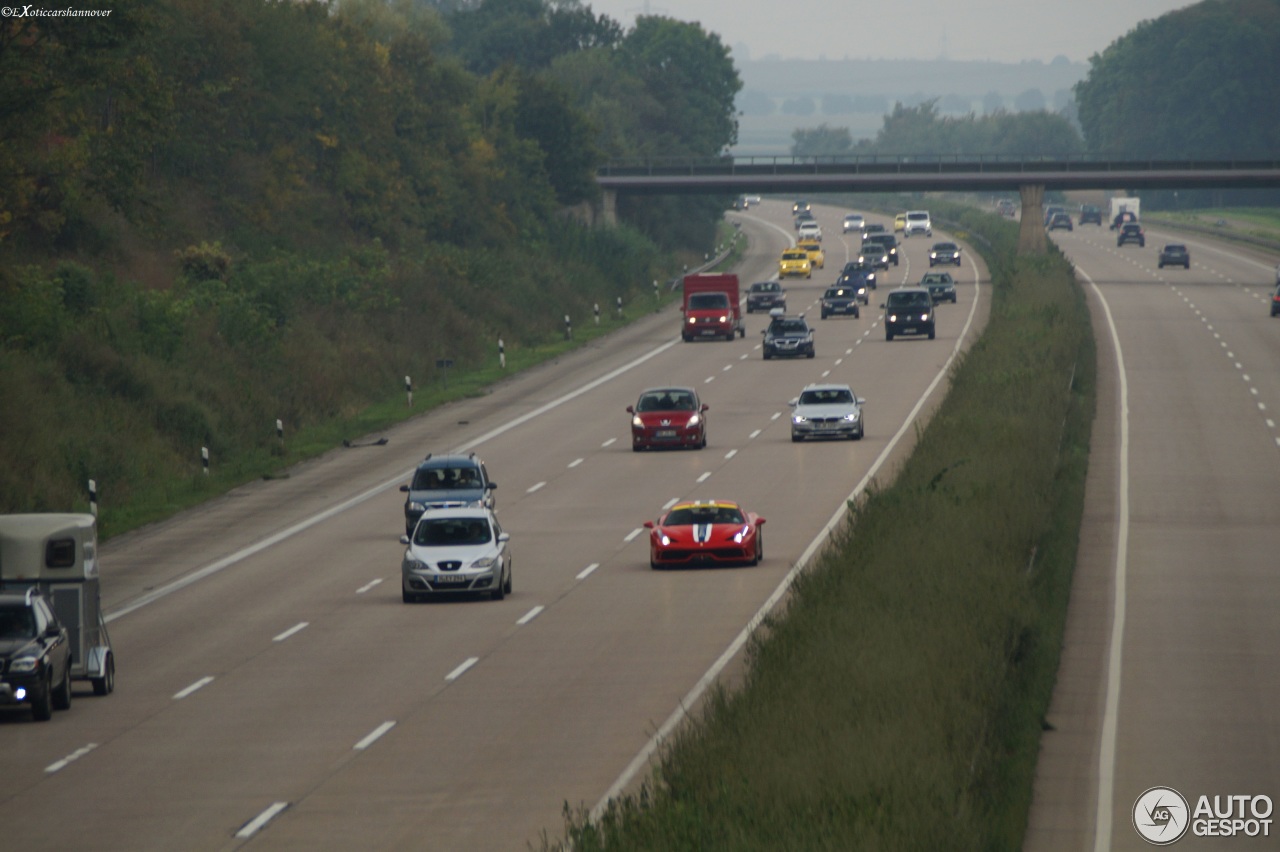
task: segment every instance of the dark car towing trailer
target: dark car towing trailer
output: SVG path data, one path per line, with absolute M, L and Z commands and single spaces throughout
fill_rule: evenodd
M 96 695 L 105 695 L 114 691 L 115 677 L 114 657 L 101 608 L 97 546 L 96 519 L 93 515 L 73 513 L 34 513 L 30 514 L 0 514 L 0 591 L 19 592 L 35 587 L 50 604 L 55 616 L 67 629 L 71 643 L 71 672 L 73 680 L 89 680 Z

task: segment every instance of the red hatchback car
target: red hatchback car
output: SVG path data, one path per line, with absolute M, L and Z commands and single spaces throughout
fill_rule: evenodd
M 753 513 L 746 512 L 735 502 L 718 500 L 679 502 L 656 521 L 648 521 L 643 525 L 650 530 L 650 562 L 653 569 L 689 565 L 743 564 L 756 565 L 763 557 L 763 546 L 760 528 L 766 521 Z
M 631 426 L 634 450 L 668 447 L 680 447 L 698 449 L 705 447 L 707 442 L 705 413 L 709 407 L 700 401 L 696 391 L 690 388 L 657 388 L 644 391 L 635 405 L 625 408 L 632 416 Z

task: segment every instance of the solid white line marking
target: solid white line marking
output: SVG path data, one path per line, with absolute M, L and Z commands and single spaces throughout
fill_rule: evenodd
M 695 706 L 704 692 L 746 643 L 756 628 L 784 596 L 797 575 L 825 542 L 833 529 L 843 520 L 851 502 L 864 491 L 867 485 L 888 459 L 897 444 L 909 430 L 930 396 L 945 377 L 959 352 L 974 318 L 979 301 L 980 290 L 975 279 L 975 297 L 965 324 L 949 357 L 908 414 L 904 422 L 873 463 L 867 473 L 809 545 L 762 606 L 649 740 L 590 812 L 590 819 L 597 822 L 610 800 L 617 796 L 646 765 L 662 743 L 682 720 L 688 709 Z
M 576 575 L 577 580 L 581 580 L 586 579 L 589 575 L 599 568 L 599 563 L 591 563 L 586 568 Z
M 727 460 L 732 458 L 739 452 L 735 449 L 730 451 L 723 457 Z
M 282 642 L 309 626 L 309 622 L 301 622 L 274 637 L 272 641 L 275 642 Z
M 642 526 L 634 529 L 624 537 L 624 543 L 628 543 L 632 541 L 637 537 L 643 533 L 644 529 Z
M 250 838 L 270 821 L 289 806 L 289 802 L 276 802 L 269 807 L 251 821 L 245 825 L 236 833 L 235 837 L 242 839 Z
M 445 676 L 445 680 L 449 682 L 454 681 L 480 661 L 478 657 L 470 657 L 447 675 Z
M 751 432 L 749 436 L 749 440 L 752 440 L 757 437 L 761 434 L 762 430 L 757 429 Z
M 353 750 L 365 750 L 371 745 L 395 726 L 397 722 L 391 721 L 387 721 L 380 725 L 353 746 Z
M 210 676 L 206 676 L 180 691 L 174 694 L 173 698 L 179 700 L 187 697 L 198 690 L 212 682 L 214 678 Z
M 1126 610 L 1127 563 L 1130 511 L 1129 498 L 1129 401 L 1126 369 L 1118 331 L 1108 302 L 1098 286 L 1089 275 L 1077 266 L 1077 271 L 1087 280 L 1099 299 L 1107 320 L 1112 341 L 1116 354 L 1119 391 L 1120 434 L 1116 560 L 1114 570 L 1114 600 L 1108 654 L 1107 685 L 1099 755 L 1094 847 L 1095 852 L 1105 852 L 1111 848 L 1118 719 Z
M 356 594 L 363 594 L 367 592 L 383 582 L 383 578 L 375 578 L 365 585 L 356 590 Z
M 540 605 L 534 607 L 516 622 L 519 627 L 527 624 L 537 617 L 540 613 L 544 611 L 545 607 Z
M 662 509 L 667 510 L 674 506 L 678 501 L 679 503 L 679 498 L 672 498 L 663 505 Z
M 44 771 L 51 774 L 61 770 L 66 766 L 82 757 L 97 747 L 97 743 L 91 743 L 78 749 L 66 757 L 46 767 Z
M 545 481 L 541 481 L 528 488 L 526 493 L 533 493 L 545 487 L 546 483 Z
M 584 458 L 578 458 L 568 464 L 568 468 L 574 468 L 578 466 L 584 462 Z
M 607 447 L 611 445 L 618 440 L 615 438 L 610 438 L 602 443 L 602 448 Z
M 698 477 L 696 481 L 697 483 L 701 483 L 707 480 L 711 476 L 711 472 L 707 471 L 709 472 L 705 472 Z

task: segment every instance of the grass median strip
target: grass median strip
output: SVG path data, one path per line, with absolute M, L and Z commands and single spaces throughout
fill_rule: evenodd
M 749 643 L 745 682 L 735 693 L 713 688 L 700 714 L 667 742 L 656 773 L 638 794 L 617 800 L 597 822 L 566 807 L 566 843 L 577 852 L 593 849 L 777 849 L 781 848 L 1008 849 L 1021 847 L 1041 727 L 1054 680 L 1081 515 L 1094 391 L 1093 343 L 1083 296 L 1061 256 L 1015 259 L 1016 227 L 958 207 L 941 212 L 980 245 L 992 271 L 994 299 L 987 331 L 953 371 L 951 389 L 892 484 L 872 489 L 812 568 L 799 576 L 787 609 L 770 618 Z

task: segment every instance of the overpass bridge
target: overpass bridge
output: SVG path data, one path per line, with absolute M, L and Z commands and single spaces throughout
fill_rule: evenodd
M 1280 187 L 1280 160 L 1128 160 L 1086 155 L 1056 157 L 957 154 L 953 155 L 861 155 L 834 157 L 762 157 L 666 158 L 612 161 L 597 171 L 597 181 L 603 191 L 603 218 L 614 221 L 618 194 L 792 194 L 966 191 L 1019 193 L 1024 213 L 1021 224 L 1020 249 L 1025 252 L 1044 251 L 1047 242 L 1041 225 L 1045 190 L 1115 189 L 1130 191 Z

